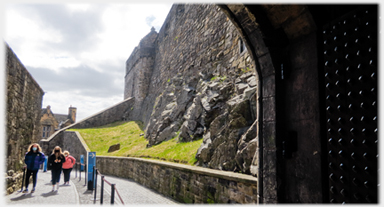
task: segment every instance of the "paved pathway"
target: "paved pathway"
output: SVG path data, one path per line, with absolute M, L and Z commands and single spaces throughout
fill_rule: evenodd
M 52 192 L 52 186 L 50 182 L 51 178 L 51 171 L 44 172 L 39 170 L 37 184 L 35 192 L 25 194 L 18 192 L 12 194 L 5 197 L 6 204 L 33 204 L 56 204 L 60 205 L 71 204 L 96 204 L 100 205 L 100 193 L 101 179 L 98 175 L 96 202 L 94 199 L 94 191 L 86 189 L 84 172 L 81 173 L 81 181 L 79 173 L 75 178 L 75 172 L 71 172 L 71 179 L 69 187 L 63 185 L 63 174 L 61 178 L 58 192 Z M 130 180 L 111 176 L 105 176 L 105 178 L 109 183 L 116 184 L 116 187 L 125 205 L 140 204 L 178 204 L 174 200 L 165 197 L 153 191 Z M 111 186 L 104 182 L 103 204 L 108 205 L 110 204 L 110 196 Z M 121 205 L 122 203 L 115 192 L 115 205 Z M 29 186 L 29 192 L 32 188 L 32 182 Z
M 9 195 L 5 198 L 7 204 L 79 204 L 79 196 L 76 188 L 73 184 L 68 186 L 59 185 L 59 190 L 56 192 L 52 192 L 51 175 L 51 171 L 44 172 L 40 170 L 37 175 L 38 177 L 36 189 L 35 193 L 30 193 L 32 189 L 33 184 L 31 182 L 29 185 L 29 193 L 24 194 L 20 192 L 14 192 L 13 194 Z M 61 177 L 61 184 L 63 184 L 63 181 Z

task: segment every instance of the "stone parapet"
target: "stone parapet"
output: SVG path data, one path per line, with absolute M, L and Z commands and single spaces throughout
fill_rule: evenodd
M 161 161 L 147 159 L 127 157 L 97 156 L 96 163 L 97 168 L 102 174 L 131 179 L 138 183 L 156 191 L 164 195 L 172 198 L 179 202 L 186 203 L 243 203 L 241 204 L 250 203 L 256 204 L 257 200 L 257 179 L 253 176 L 230 172 L 199 167 Z
M 97 127 L 109 124 L 113 122 L 118 121 L 127 120 L 129 117 L 130 113 L 133 109 L 133 105 L 135 101 L 135 99 L 131 97 L 130 97 L 119 103 L 95 114 L 80 121 L 71 125 L 63 129 L 76 128 L 88 128 Z
M 59 131 L 54 134 L 49 138 L 45 140 L 40 140 L 40 144 L 44 153 L 48 156 L 52 153 L 52 151 L 55 146 L 60 146 L 64 152 L 64 150 L 65 150 L 69 151 L 72 156 L 79 162 L 80 160 L 80 155 L 84 155 L 84 164 L 87 160 L 87 154 L 90 150 L 84 140 L 78 132 L 72 131 L 65 131 L 66 128 Z
M 64 131 L 71 128 L 89 128 L 102 126 L 116 121 L 127 120 L 127 119 L 132 120 L 132 118 L 130 115 L 134 102 L 135 98 L 129 98 L 93 115 L 82 120 L 69 126 L 57 131 L 52 135 L 48 138 L 40 141 L 43 152 L 49 155 L 52 151 L 55 146 L 60 146 L 63 150 L 67 150 L 77 159 L 79 159 L 82 153 L 86 158 L 87 151 L 90 151 L 84 140 L 78 132 Z

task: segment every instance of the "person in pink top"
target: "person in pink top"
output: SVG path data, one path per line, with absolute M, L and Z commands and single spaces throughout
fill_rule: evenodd
M 70 154 L 68 151 L 64 151 L 63 153 L 65 157 L 65 161 L 62 166 L 64 177 L 64 185 L 69 185 L 70 174 L 75 163 L 76 163 L 76 159 L 72 156 Z

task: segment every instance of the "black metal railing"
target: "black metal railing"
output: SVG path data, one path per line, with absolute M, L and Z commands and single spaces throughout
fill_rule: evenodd
M 104 191 L 104 182 L 111 186 L 111 204 L 114 204 L 115 200 L 115 193 L 118 195 L 120 202 L 124 205 L 123 199 L 121 197 L 116 187 L 116 184 L 113 184 L 109 182 L 105 179 L 105 176 L 101 174 L 99 170 L 94 166 L 93 169 L 93 179 L 95 183 L 94 186 L 95 186 L 94 191 L 94 203 L 96 202 L 97 192 L 97 176 L 99 175 L 101 176 L 101 180 L 100 199 L 100 204 L 103 204 L 103 200 L 104 196 L 103 197 Z
M 79 181 L 81 181 L 81 166 L 84 166 L 85 177 L 84 181 L 85 179 L 85 184 L 83 185 L 86 185 L 87 178 L 86 167 L 87 167 L 86 164 L 80 163 L 81 162 L 76 162 L 75 165 L 75 178 L 77 178 L 78 176 L 77 174 L 79 173 L 79 177 Z

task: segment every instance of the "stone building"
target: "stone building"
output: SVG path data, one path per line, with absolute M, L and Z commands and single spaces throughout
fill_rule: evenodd
M 54 114 L 51 109 L 51 106 L 48 105 L 47 107 L 42 109 L 40 122 L 41 124 L 42 139 L 45 139 L 49 137 L 56 131 L 60 129 L 68 126 L 76 122 L 76 113 L 77 109 L 74 107 L 70 106 L 68 110 L 68 114 L 67 115 L 63 114 Z
M 38 143 L 41 138 L 40 117 L 42 100 L 44 93 L 42 89 L 27 70 L 10 47 L 6 43 L 5 47 L 6 51 L 6 74 L 6 84 L 7 88 L 6 93 L 6 141 L 4 149 L 6 149 L 6 159 L 5 164 L 8 175 L 6 182 L 7 193 L 11 193 L 20 187 L 22 176 L 21 170 L 24 163 L 24 156 L 28 146 L 32 143 Z
M 125 97 L 133 96 L 139 100 L 129 115 L 132 119 L 143 120 L 147 127 L 146 136 L 151 145 L 170 138 L 175 130 L 194 139 L 203 136 L 206 147 L 202 146 L 200 158 L 215 158 L 214 166 L 209 159 L 201 160 L 202 165 L 232 171 L 233 167 L 250 166 L 250 172 L 258 178 L 258 189 L 259 203 L 378 203 L 378 188 L 377 93 L 378 5 L 299 5 L 225 4 L 220 5 L 174 5 L 158 34 L 153 31 L 145 37 L 126 62 Z M 250 99 L 244 99 L 244 91 L 254 90 L 248 77 L 239 75 L 241 70 L 234 74 L 229 72 L 236 70 L 231 63 L 240 60 L 229 54 L 240 38 L 247 49 L 248 64 L 256 83 L 256 93 L 248 93 Z M 228 85 L 225 80 L 234 80 L 229 92 L 237 100 L 232 102 L 221 95 L 228 91 L 219 84 Z M 257 110 L 239 111 L 244 105 L 230 105 L 241 101 L 246 105 Z M 228 152 L 234 157 L 235 165 L 229 157 L 223 155 Z M 212 130 L 221 136 L 212 138 Z M 231 132 L 243 132 L 240 138 Z M 246 154 L 252 154 L 253 160 L 248 160 Z M 247 149 L 241 154 L 232 152 Z M 221 126 L 229 126 L 224 131 Z M 216 143 L 217 148 L 209 148 Z M 221 81 L 215 83 L 218 76 Z M 253 99 L 257 101 L 251 105 Z

